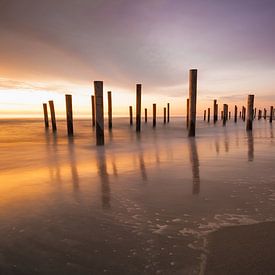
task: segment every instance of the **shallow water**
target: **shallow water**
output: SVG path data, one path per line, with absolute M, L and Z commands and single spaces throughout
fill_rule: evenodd
M 173 118 L 170 124 L 164 125 L 159 121 L 155 130 L 150 122 L 142 127 L 142 132 L 137 136 L 134 127 L 128 126 L 128 119 L 113 120 L 113 131 L 105 131 L 106 146 L 102 147 L 95 147 L 95 132 L 89 120 L 75 120 L 75 138 L 67 139 L 65 121 L 57 121 L 58 132 L 54 136 L 51 131 L 45 131 L 42 120 L 0 120 L 0 264 L 0 274 L 163 274 L 203 274 L 208 252 L 207 239 L 208 234 L 224 226 L 233 225 L 252 224 L 275 219 L 275 152 L 274 127 L 267 120 L 255 121 L 253 134 L 245 132 L 245 122 L 239 121 L 236 125 L 232 120 L 223 128 L 220 122 L 215 126 L 201 121 L 197 123 L 197 138 L 188 138 L 183 119 Z

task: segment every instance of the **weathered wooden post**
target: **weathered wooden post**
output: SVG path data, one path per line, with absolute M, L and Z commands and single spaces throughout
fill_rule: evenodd
M 92 125 L 94 128 L 95 124 L 95 98 L 93 94 L 91 97 L 92 112 Z
M 49 128 L 48 113 L 47 108 L 47 104 L 45 103 L 43 103 L 43 107 L 44 117 L 45 128 Z
M 73 136 L 73 119 L 72 102 L 72 96 L 68 94 L 65 95 L 66 103 L 66 110 L 67 126 L 67 130 L 68 136 Z
M 264 109 L 264 117 L 265 121 L 267 117 L 267 111 L 265 107 Z
M 227 125 L 226 124 L 226 122 L 228 118 L 228 106 L 229 105 L 225 104 L 223 106 L 223 126 Z
M 231 111 L 229 111 L 229 121 L 231 118 Z
M 104 114 L 103 95 L 103 81 L 94 81 L 94 87 L 96 114 L 96 144 L 99 145 L 104 145 Z
M 132 106 L 129 106 L 129 110 L 130 122 L 131 127 L 133 124 L 133 113 Z
M 137 84 L 136 87 L 136 132 L 140 132 L 141 128 L 141 84 Z
M 153 104 L 153 127 L 156 127 L 156 104 Z
M 111 129 L 112 129 L 112 95 L 111 91 L 108 91 L 108 128 Z
M 206 110 L 204 110 L 204 122 L 206 119 Z
M 189 97 L 190 101 L 189 120 L 190 118 L 189 125 L 189 131 L 188 135 L 189 137 L 193 137 L 195 136 L 196 128 L 196 108 L 197 90 L 197 69 L 193 69 L 189 71 Z
M 270 123 L 272 123 L 273 117 L 273 106 L 270 106 Z
M 256 118 L 257 110 L 255 107 L 254 111 L 254 115 L 253 119 L 255 119 Z
M 243 105 L 242 110 L 242 117 L 243 121 L 245 121 L 246 115 L 246 109 Z
M 216 123 L 218 119 L 218 109 L 217 100 L 215 99 L 214 101 L 213 112 L 214 110 L 213 115 L 213 119 L 214 123 Z
M 164 120 L 163 121 L 165 125 L 166 123 L 166 110 L 165 106 L 163 110 L 164 112 Z
M 189 116 L 190 102 L 188 97 L 187 100 L 187 107 L 186 111 L 187 109 L 186 113 L 187 111 L 186 120 L 186 126 L 188 129 L 189 125 Z
M 221 120 L 223 120 L 224 115 L 224 111 L 221 111 Z
M 254 95 L 248 95 L 247 108 L 247 122 L 246 129 L 247 131 L 251 131 L 253 127 L 254 113 L 255 113 L 254 106 Z
M 237 105 L 235 105 L 234 112 L 234 122 L 236 123 L 237 122 L 237 118 L 238 110 Z
M 258 110 L 258 120 L 261 120 L 262 116 L 262 111 L 260 110 Z
M 210 108 L 208 108 L 208 113 L 207 120 L 209 124 L 210 121 Z
M 52 128 L 53 132 L 56 132 L 57 129 L 56 124 L 55 112 L 54 103 L 51 99 L 49 102 L 51 116 Z
M 147 108 L 145 108 L 145 123 L 147 123 Z
M 223 104 L 223 126 L 227 125 L 226 124 L 226 122 L 228 118 L 228 105 L 227 104 Z
M 171 122 L 170 121 L 170 103 L 167 103 L 167 123 Z

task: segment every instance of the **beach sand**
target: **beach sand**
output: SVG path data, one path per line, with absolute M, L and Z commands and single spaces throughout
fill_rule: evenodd
M 275 222 L 267 222 L 258 224 L 224 228 L 213 233 L 209 236 L 209 254 L 207 258 L 206 270 L 205 274 L 247 274 L 251 275 L 258 274 L 274 274 L 275 268 Z
M 75 120 L 75 137 L 69 140 L 66 135 L 66 122 L 58 120 L 58 131 L 56 135 L 44 130 L 43 120 L 1 120 L 0 137 L 0 274 L 176 274 L 233 274 L 238 271 L 247 271 L 238 263 L 243 260 L 246 249 L 246 268 L 253 268 L 249 261 L 257 264 L 255 271 L 267 271 L 273 268 L 272 258 L 260 256 L 257 262 L 253 253 L 266 246 L 271 252 L 273 241 L 271 232 L 275 218 L 275 178 L 274 159 L 275 147 L 273 127 L 266 120 L 255 121 L 253 135 L 245 132 L 245 123 L 241 121 L 236 125 L 232 120 L 223 128 L 220 122 L 216 126 L 198 121 L 196 138 L 188 138 L 183 119 L 172 118 L 171 123 L 164 125 L 158 120 L 156 129 L 152 129 L 151 121 L 142 126 L 142 134 L 136 135 L 134 127 L 129 127 L 127 119 L 114 119 L 112 132 L 105 130 L 106 146 L 100 147 L 95 146 L 95 130 L 91 128 L 91 120 Z M 269 245 L 264 238 L 270 238 Z M 251 242 L 246 243 L 250 235 Z

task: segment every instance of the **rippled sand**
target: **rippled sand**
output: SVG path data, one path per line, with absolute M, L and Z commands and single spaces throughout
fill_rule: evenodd
M 45 131 L 42 120 L 1 120 L 0 135 L 0 274 L 183 274 L 203 274 L 207 265 L 207 257 L 211 254 L 209 242 L 211 233 L 229 226 L 248 225 L 275 220 L 275 153 L 274 130 L 267 120 L 255 121 L 253 134 L 247 134 L 243 121 L 236 125 L 232 120 L 223 128 L 219 122 L 216 126 L 198 121 L 197 138 L 188 138 L 184 120 L 174 118 L 169 125 L 158 122 L 156 130 L 152 129 L 151 122 L 143 126 L 141 134 L 137 135 L 134 128 L 128 127 L 128 119 L 114 119 L 112 132 L 106 131 L 106 145 L 102 147 L 95 147 L 95 131 L 91 128 L 89 120 L 76 120 L 75 125 L 75 137 L 69 140 L 66 135 L 65 121 L 58 121 L 58 131 L 56 136 L 50 131 Z

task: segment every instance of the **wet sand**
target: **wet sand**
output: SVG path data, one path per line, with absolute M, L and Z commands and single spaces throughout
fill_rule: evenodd
M 75 138 L 67 139 L 65 121 L 58 121 L 57 136 L 43 129 L 43 120 L 2 120 L 0 130 L 0 274 L 184 274 L 203 274 L 204 269 L 212 273 L 217 246 L 209 247 L 213 232 L 232 226 L 252 225 L 275 220 L 274 128 L 266 121 L 255 121 L 253 134 L 247 134 L 243 121 L 236 125 L 231 120 L 226 127 L 222 127 L 220 122 L 215 126 L 198 121 L 197 138 L 188 138 L 184 122 L 174 117 L 169 125 L 158 122 L 157 127 L 154 131 L 150 122 L 142 127 L 142 134 L 136 135 L 134 127 L 128 127 L 128 119 L 114 119 L 114 129 L 110 132 L 106 129 L 106 147 L 95 147 L 95 133 L 89 120 L 75 120 Z M 222 275 L 230 268 L 225 266 Z M 263 231 L 269 232 L 267 225 Z M 260 245 L 255 238 L 255 246 Z M 231 233 L 226 234 L 230 241 Z M 244 253 L 240 247 L 238 253 Z
M 207 258 L 206 270 L 205 274 L 245 274 L 249 275 L 264 274 L 274 274 L 275 268 L 275 222 L 267 222 L 258 224 L 224 228 L 213 233 L 209 237 L 209 254 Z

